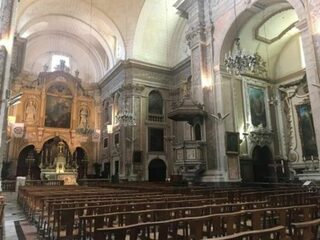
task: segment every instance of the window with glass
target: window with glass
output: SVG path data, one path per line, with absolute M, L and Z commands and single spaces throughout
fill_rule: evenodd
M 149 121 L 158 122 L 162 122 L 163 120 L 163 99 L 161 95 L 158 91 L 151 91 L 149 95 L 148 102 L 148 119 Z
M 148 139 L 149 145 L 149 151 L 164 151 L 164 129 L 158 128 L 149 128 L 149 132 L 148 130 L 149 135 Z

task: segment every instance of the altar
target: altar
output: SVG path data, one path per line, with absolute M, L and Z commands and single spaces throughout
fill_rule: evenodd
M 44 170 L 46 171 L 41 172 L 41 179 L 44 180 L 62 180 L 64 181 L 64 185 L 77 185 L 77 180 L 76 182 L 77 176 L 77 174 L 71 172 L 59 173 L 52 172 L 48 171 Z
M 306 168 L 299 174 L 297 174 L 298 179 L 303 182 L 308 181 L 313 181 L 319 183 L 320 183 L 320 160 L 318 159 L 314 159 L 312 155 L 310 160 L 304 160 Z
M 41 172 L 41 180 L 63 180 L 65 185 L 77 185 L 77 168 L 76 161 L 73 159 L 67 146 L 60 138 L 56 137 L 53 142 L 46 146 L 43 151 L 41 157 L 41 162 L 40 166 Z

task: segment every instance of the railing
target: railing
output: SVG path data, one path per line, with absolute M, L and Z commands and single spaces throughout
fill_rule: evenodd
M 99 179 L 101 178 L 97 179 L 78 179 L 77 182 L 80 186 L 107 186 L 105 185 L 110 184 L 110 179 L 104 178 Z
M 60 186 L 64 185 L 64 181 L 62 180 L 26 180 L 26 185 L 29 186 L 38 186 L 42 185 L 51 186 Z
M 49 186 L 60 186 L 64 185 L 64 181 L 62 180 L 26 180 L 25 185 L 28 186 L 42 186 L 40 185 Z M 2 191 L 7 192 L 14 192 L 15 190 L 16 184 L 16 180 L 3 180 L 2 183 Z
M 17 180 L 3 180 L 2 183 L 2 191 L 5 192 L 13 192 L 15 191 L 16 181 Z
M 163 122 L 164 117 L 162 116 L 164 115 L 149 114 L 148 115 L 148 120 L 154 122 Z

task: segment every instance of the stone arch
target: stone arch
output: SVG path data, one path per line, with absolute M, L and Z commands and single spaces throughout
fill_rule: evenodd
M 57 147 L 56 147 L 59 141 L 61 141 L 65 144 L 67 156 L 67 161 L 70 161 L 72 151 L 71 144 L 68 140 L 61 136 L 53 136 L 51 135 L 43 140 L 41 146 L 40 151 L 39 149 L 39 154 L 41 157 L 40 161 L 42 162 L 43 166 L 49 163 L 50 162 L 52 163 L 54 159 L 54 155 L 57 154 Z
M 30 144 L 22 148 L 19 154 L 18 159 L 16 171 L 16 175 L 19 176 L 28 176 L 30 169 L 30 178 L 33 179 L 40 179 L 40 170 L 38 166 L 39 164 L 39 154 L 35 151 L 35 146 Z M 28 163 L 27 158 L 29 153 L 32 153 L 34 160 L 32 163 Z
M 273 159 L 272 152 L 269 147 L 265 146 L 255 146 L 252 153 L 253 169 L 253 177 L 254 175 L 253 181 L 258 182 L 271 182 L 273 177 L 275 180 L 275 174 L 276 174 L 271 167 L 273 163 Z
M 148 180 L 152 182 L 163 182 L 166 180 L 167 168 L 165 161 L 159 158 L 155 158 L 150 161 L 148 165 Z
M 259 4 L 271 6 L 272 5 L 279 2 L 272 1 L 268 2 L 261 0 L 254 0 L 249 4 L 245 1 L 239 1 L 237 5 L 237 15 L 234 20 L 234 12 L 233 8 L 229 8 L 229 12 L 226 12 L 225 16 L 231 16 L 229 17 L 224 17 L 221 21 L 223 20 L 223 27 L 218 29 L 220 31 L 215 31 L 218 35 L 215 36 L 216 41 L 215 42 L 215 49 L 217 50 L 214 57 L 215 61 L 214 65 L 222 64 L 224 58 L 224 54 L 232 48 L 236 34 L 236 27 L 244 24 L 257 13 L 257 7 Z M 284 0 L 281 2 L 287 3 L 291 5 L 295 11 L 300 21 L 305 20 L 305 8 L 303 4 L 300 0 Z
M 27 70 L 37 73 L 41 70 L 41 66 L 45 64 L 50 58 L 50 53 L 62 52 L 75 57 L 75 68 L 72 70 L 89 68 L 80 72 L 80 78 L 89 81 L 98 81 L 103 77 L 105 73 L 115 65 L 117 61 L 126 57 L 126 49 L 124 40 L 119 26 L 105 13 L 95 4 L 91 5 L 87 1 L 81 0 L 66 0 L 58 4 L 53 0 L 40 1 L 36 0 L 23 5 L 17 16 L 17 33 L 22 37 L 28 39 L 26 54 L 28 60 L 25 64 Z M 41 59 L 36 55 L 42 55 Z

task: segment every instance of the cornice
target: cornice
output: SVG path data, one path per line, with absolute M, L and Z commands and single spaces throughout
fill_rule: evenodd
M 178 0 L 178 2 L 177 0 L 173 6 L 180 12 L 183 17 L 187 18 L 188 14 L 188 9 L 191 7 L 193 0 Z
M 99 82 L 98 84 L 100 88 L 103 88 L 107 83 L 109 79 L 113 79 L 115 77 L 125 69 L 138 69 L 147 71 L 160 74 L 169 75 L 173 75 L 185 69 L 190 66 L 191 62 L 190 56 L 184 60 L 179 63 L 175 66 L 171 68 L 158 65 L 145 62 L 133 59 L 123 60 L 119 61 Z
M 185 59 L 172 68 L 172 72 L 175 74 L 176 74 L 191 66 L 191 58 L 189 57 Z

